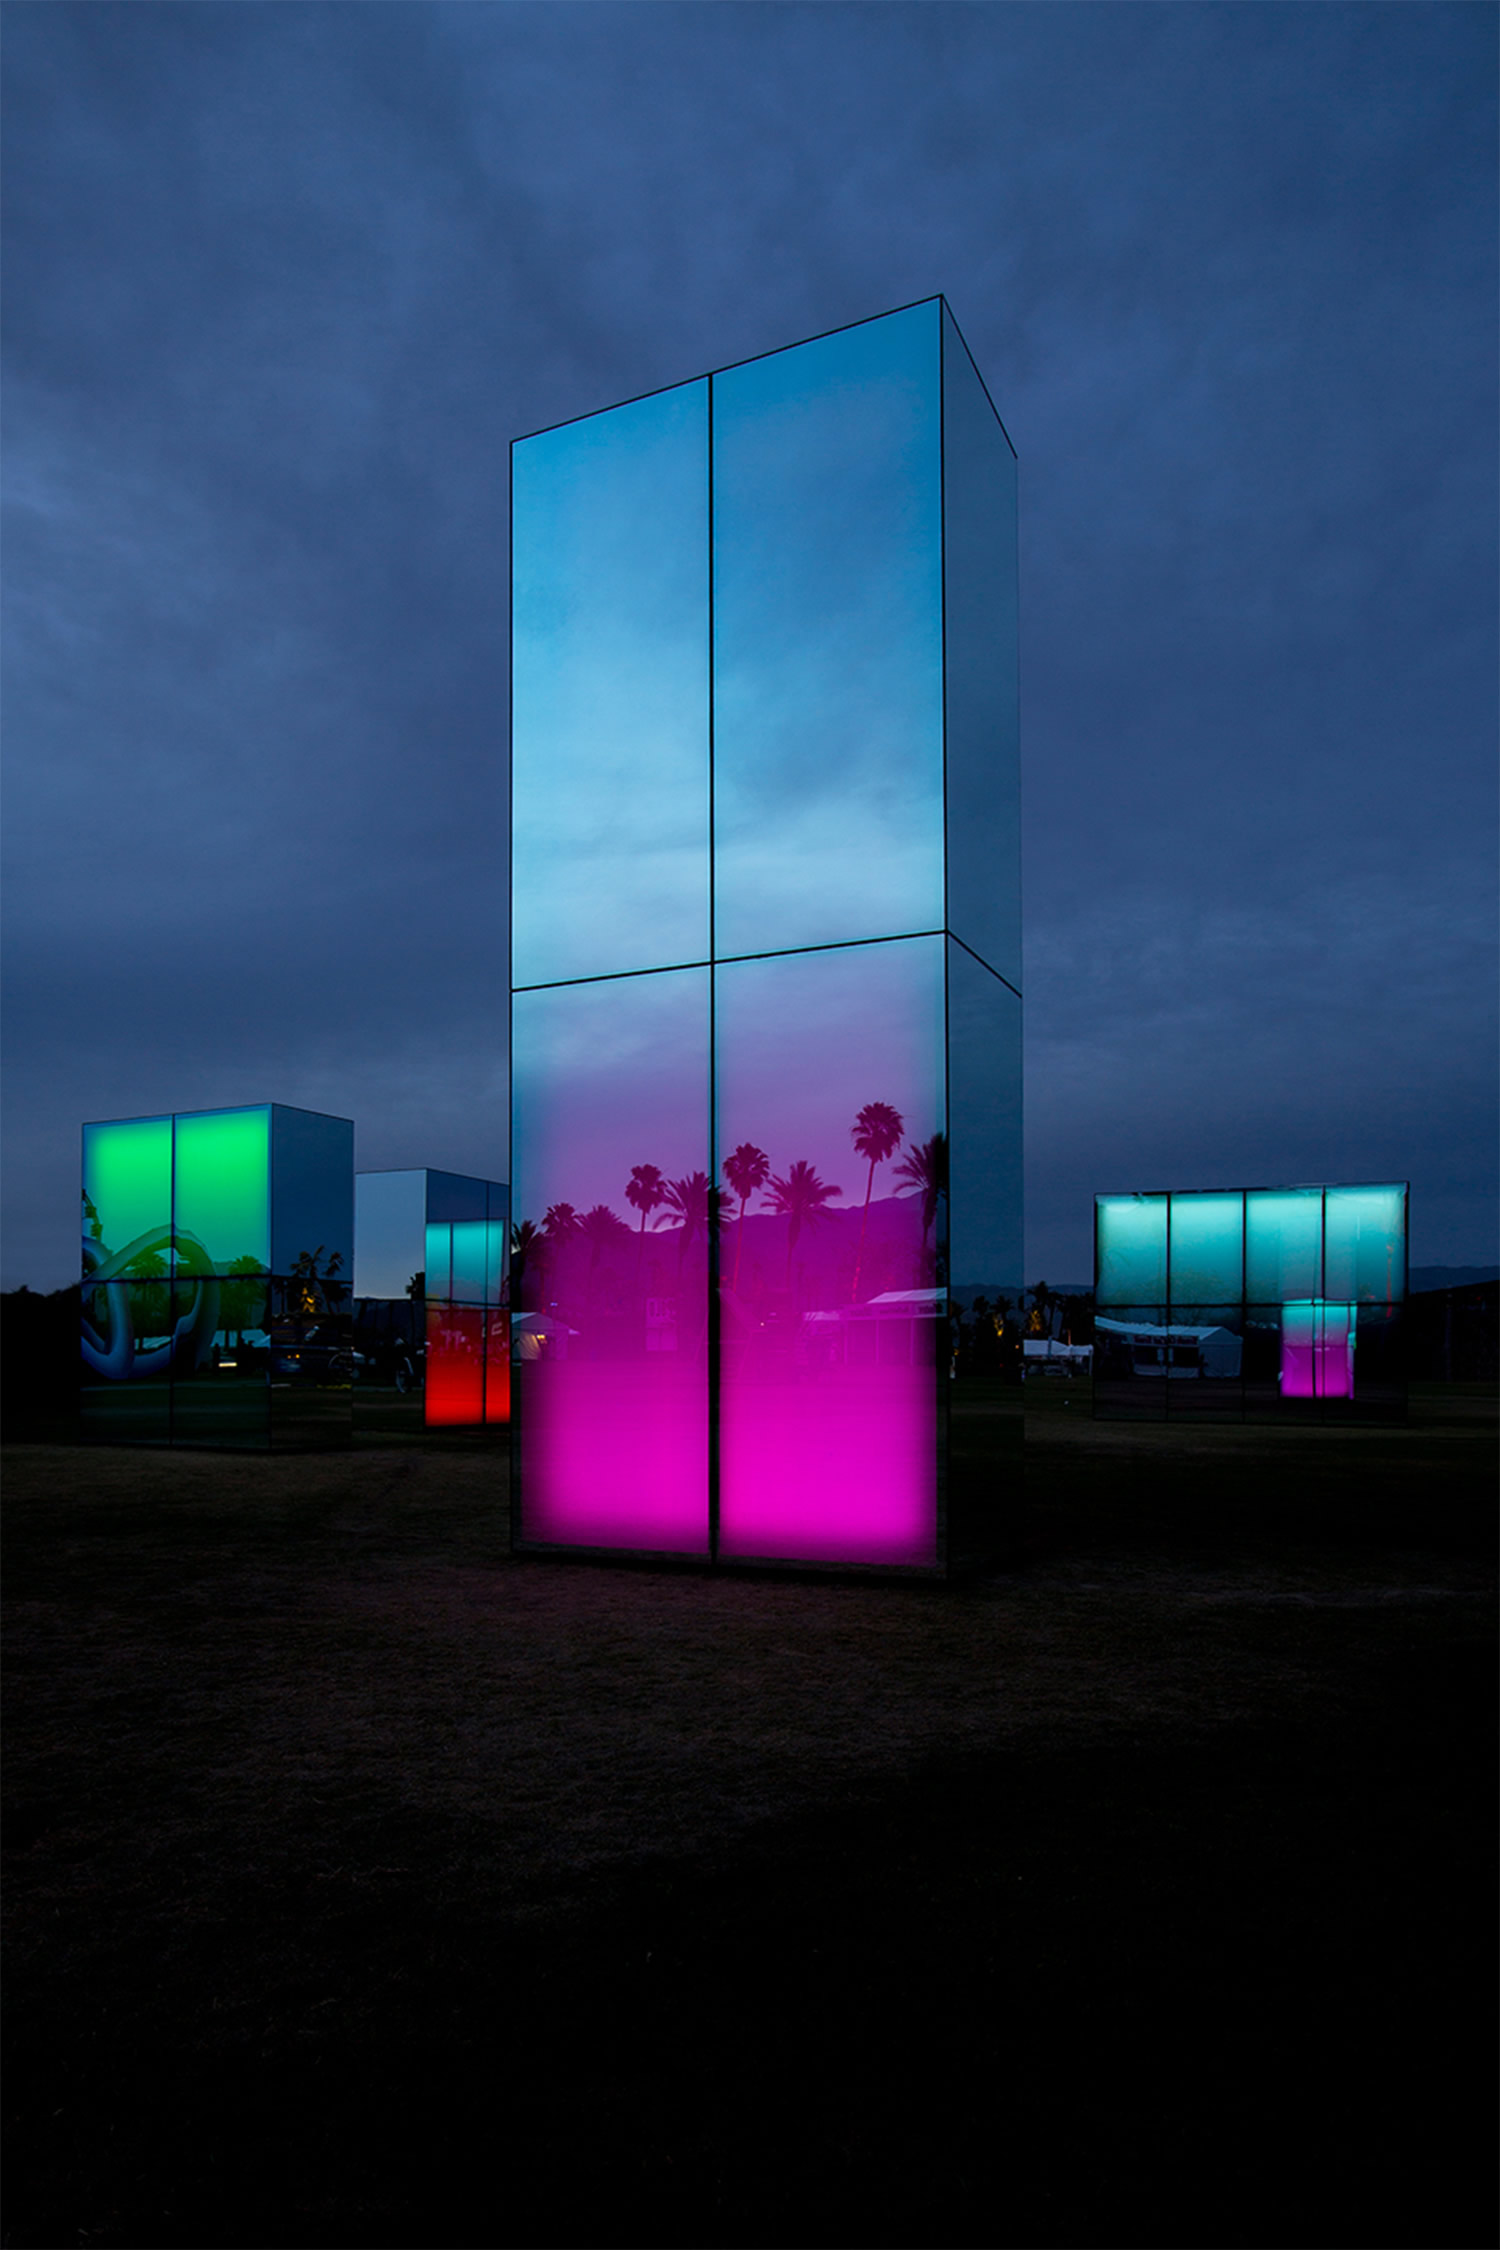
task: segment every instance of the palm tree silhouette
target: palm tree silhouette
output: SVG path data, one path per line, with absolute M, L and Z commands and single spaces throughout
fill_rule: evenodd
M 851 1303 L 857 1297 L 874 1171 L 878 1164 L 887 1160 L 900 1143 L 905 1124 L 900 1113 L 890 1105 L 882 1102 L 872 1102 L 861 1108 L 851 1129 L 851 1138 L 858 1154 L 867 1160 L 869 1167 L 851 1293 Z
M 940 1200 L 946 1194 L 948 1181 L 946 1135 L 938 1133 L 922 1144 L 911 1144 L 905 1157 L 897 1169 L 897 1178 L 907 1183 L 897 1193 L 921 1192 L 922 1246 L 924 1254 Z
M 798 1159 L 790 1167 L 786 1177 L 772 1176 L 769 1185 L 769 1209 L 788 1219 L 786 1286 L 790 1290 L 793 1251 L 804 1224 L 813 1224 L 828 1217 L 827 1203 L 842 1192 L 838 1186 L 823 1183 L 810 1163 Z
M 743 1242 L 743 1226 L 748 1198 L 764 1185 L 769 1174 L 769 1160 L 765 1152 L 747 1141 L 739 1145 L 724 1161 L 722 1169 L 740 1203 L 737 1227 L 734 1273 L 731 1286 L 737 1290 Z
M 644 1235 L 649 1215 L 664 1201 L 665 1185 L 662 1173 L 655 1165 L 646 1164 L 633 1167 L 625 1192 L 626 1200 L 641 1213 L 636 1265 L 636 1278 L 638 1286 L 644 1243 Z
M 664 1182 L 662 1200 L 667 1208 L 655 1225 L 665 1225 L 675 1216 L 680 1222 L 678 1238 L 678 1266 L 680 1274 L 686 1249 L 695 1236 L 717 1228 L 721 1220 L 722 1195 L 702 1170 L 696 1170 L 680 1180 Z
M 522 1301 L 522 1290 L 528 1267 L 533 1266 L 540 1272 L 544 1255 L 544 1239 L 535 1224 L 528 1219 L 512 1224 L 510 1231 L 511 1257 L 511 1281 L 513 1302 L 519 1306 Z
M 608 1206 L 602 1203 L 593 1207 L 577 1221 L 578 1230 L 590 1244 L 590 1272 L 597 1268 L 603 1251 L 618 1242 L 621 1236 L 628 1237 L 630 1231 L 616 1213 Z

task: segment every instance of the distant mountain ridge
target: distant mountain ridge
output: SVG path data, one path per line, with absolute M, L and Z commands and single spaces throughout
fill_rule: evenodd
M 1500 1265 L 1491 1264 L 1476 1266 L 1414 1266 L 1409 1269 L 1408 1284 L 1410 1293 L 1462 1287 L 1500 1279 Z

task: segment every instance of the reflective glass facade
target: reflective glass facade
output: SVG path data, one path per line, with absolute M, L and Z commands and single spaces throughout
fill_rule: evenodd
M 1402 1328 L 1407 1269 L 1407 1188 L 1404 1183 L 1217 1192 L 1199 1191 L 1097 1197 L 1094 1412 L 1110 1418 L 1388 1418 L 1404 1414 L 1406 1397 Z
M 951 1295 L 1019 1288 L 1022 1272 L 1014 454 L 947 309 L 937 298 L 518 442 L 513 453 L 512 1138 L 517 1534 L 521 1544 L 937 1572 L 990 1549 L 1018 1471 L 1018 1396 L 997 1369 L 955 1379 Z
M 359 1173 L 356 1178 L 354 1335 L 356 1422 L 363 1431 L 395 1433 L 416 1428 L 503 1426 L 509 1423 L 510 1385 L 508 1258 L 509 1191 L 506 1184 L 427 1168 Z
M 83 1132 L 82 1417 L 85 1437 L 100 1442 L 146 1442 L 262 1448 L 342 1444 L 350 1435 L 350 1293 L 353 1252 L 353 1125 L 347 1120 L 269 1104 L 86 1125 Z

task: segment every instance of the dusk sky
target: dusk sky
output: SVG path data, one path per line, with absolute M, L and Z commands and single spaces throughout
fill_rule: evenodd
M 6 1288 L 75 1279 L 81 1120 L 270 1099 L 354 1117 L 361 1168 L 417 1164 L 504 1175 L 508 446 L 514 436 L 943 290 L 1020 455 L 1029 1279 L 1087 1280 L 1096 1190 L 1411 1178 L 1413 1263 L 1487 1264 L 1496 1257 L 1496 25 L 1489 6 L 907 4 L 92 5 L 14 0 L 5 8 Z

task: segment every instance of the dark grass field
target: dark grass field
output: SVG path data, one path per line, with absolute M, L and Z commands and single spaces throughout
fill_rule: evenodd
M 481 1446 L 272 1461 L 18 1445 L 8 1450 L 8 2245 L 1492 2245 L 1494 1402 L 1475 1390 L 1419 1392 L 1407 1428 L 1343 1432 L 1093 1425 L 1081 1389 L 1033 1386 L 1026 1493 L 1007 1571 L 962 1589 L 725 1579 L 509 1559 L 503 1458 Z

